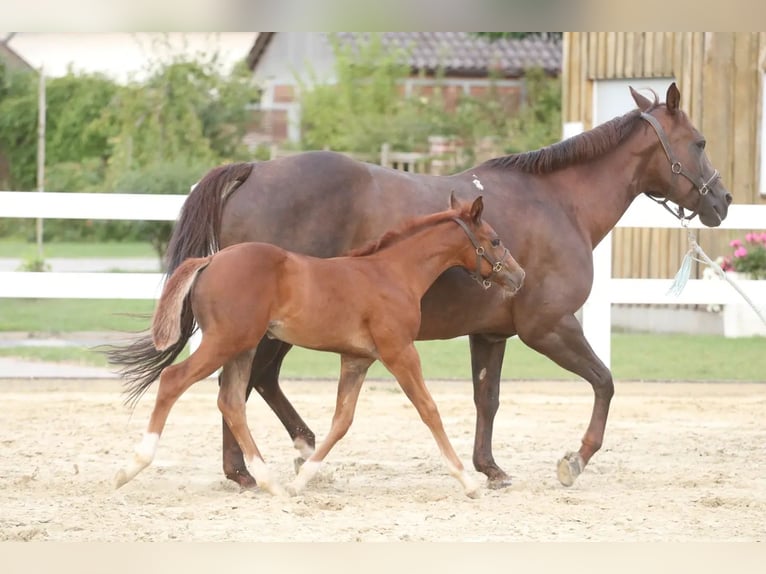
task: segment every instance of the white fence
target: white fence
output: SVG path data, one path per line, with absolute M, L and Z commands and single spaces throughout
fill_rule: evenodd
M 594 250 L 594 281 L 592 293 L 583 310 L 583 325 L 587 338 L 602 360 L 609 366 L 611 355 L 611 305 L 617 303 L 650 304 L 728 304 L 742 302 L 741 297 L 726 281 L 690 280 L 680 296 L 668 295 L 671 279 L 617 279 L 611 277 L 611 234 Z M 186 196 L 179 195 L 107 194 L 80 193 L 14 192 L 0 192 L 0 217 L 27 218 L 141 220 L 173 221 L 177 218 Z M 60 273 L 0 272 L 0 297 L 15 298 L 144 299 L 156 299 L 160 292 L 164 276 L 159 273 Z M 617 227 L 677 227 L 679 222 L 663 209 L 646 198 L 639 197 L 618 223 Z M 720 229 L 766 229 L 766 205 L 733 205 Z M 766 281 L 742 281 L 738 283 L 751 299 L 760 305 L 766 305 Z M 702 227 L 696 218 L 689 227 Z

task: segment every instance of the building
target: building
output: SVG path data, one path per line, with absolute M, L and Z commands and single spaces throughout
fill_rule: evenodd
M 766 71 L 766 32 L 572 32 L 564 33 L 562 75 L 563 89 L 562 118 L 564 122 L 579 122 L 588 129 L 635 106 L 629 94 L 628 86 L 653 88 L 664 101 L 666 87 L 675 80 L 681 93 L 681 107 L 706 137 L 708 155 L 721 174 L 736 204 L 757 204 L 766 202 L 766 143 L 764 75 Z M 674 277 L 687 247 L 686 232 L 680 229 L 619 229 L 614 232 L 613 265 L 614 277 Z M 744 233 L 700 230 L 698 237 L 701 247 L 712 257 L 730 253 L 729 240 Z
M 535 36 L 522 39 L 502 39 L 492 42 L 469 32 L 384 32 L 380 38 L 385 48 L 406 50 L 411 73 L 401 87 L 402 95 L 417 93 L 427 96 L 437 83 L 442 83 L 446 106 L 453 105 L 459 94 L 479 95 L 487 90 L 492 80 L 499 90 L 517 107 L 524 96 L 524 72 L 536 66 L 553 75 L 558 75 L 561 68 L 561 44 L 559 40 Z M 300 137 L 300 103 L 298 99 L 298 78 L 306 78 L 310 73 L 328 83 L 334 82 L 335 58 L 328 33 L 285 32 L 260 32 L 246 59 L 255 79 L 263 90 L 260 104 L 261 122 L 255 129 L 261 142 L 299 141 Z M 346 32 L 335 35 L 341 45 L 353 47 L 369 39 L 368 34 Z M 443 76 L 437 78 L 440 69 Z

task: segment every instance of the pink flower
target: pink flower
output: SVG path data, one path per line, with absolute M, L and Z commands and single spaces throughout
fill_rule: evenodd
M 760 242 L 766 245 L 766 232 L 760 234 Z
M 721 262 L 720 265 L 722 269 L 722 270 L 727 271 L 733 270 L 733 267 L 729 258 L 728 257 L 724 257 Z
M 740 248 L 742 247 L 742 243 L 741 240 L 737 239 L 733 239 L 735 240 L 731 240 L 729 244 L 731 248 Z
M 747 233 L 745 236 L 746 241 L 750 243 L 753 243 L 759 241 L 760 237 L 760 235 L 753 233 Z
M 734 257 L 739 258 L 741 258 L 747 256 L 748 252 L 744 247 L 738 247 L 734 252 Z

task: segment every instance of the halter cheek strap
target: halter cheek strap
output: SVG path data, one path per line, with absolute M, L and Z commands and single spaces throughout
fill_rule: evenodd
M 476 270 L 472 273 L 469 272 L 472 278 L 482 285 L 487 290 L 491 285 L 491 279 L 495 274 L 500 272 L 503 268 L 502 260 L 493 260 L 487 253 L 483 246 L 479 244 L 474 234 L 462 219 L 455 217 L 451 218 L 463 229 L 474 247 L 476 252 Z M 486 277 L 481 276 L 481 261 L 483 257 L 492 267 L 490 274 Z M 506 247 L 503 258 L 507 257 L 508 251 Z
M 721 176 L 717 169 L 706 182 L 700 173 L 699 178 L 694 178 L 673 155 L 668 139 L 658 120 L 652 115 L 643 111 L 640 117 L 645 120 L 653 127 L 666 154 L 671 165 L 671 172 L 675 175 L 682 175 L 690 181 L 702 196 L 706 195 L 710 189 L 711 184 Z M 676 217 L 681 220 L 689 220 L 697 215 L 698 209 L 696 209 L 688 216 L 684 216 L 684 208 L 679 205 L 677 212 L 668 206 L 668 199 L 660 200 L 647 193 L 644 193 L 651 199 L 661 205 Z

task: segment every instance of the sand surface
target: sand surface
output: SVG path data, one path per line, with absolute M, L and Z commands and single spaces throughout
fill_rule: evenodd
M 484 490 L 480 500 L 467 499 L 444 466 L 430 433 L 394 382 L 366 382 L 351 430 L 330 454 L 319 476 L 296 498 L 280 499 L 259 491 L 243 491 L 222 477 L 220 447 L 220 423 L 214 381 L 199 383 L 182 398 L 171 413 L 154 464 L 119 491 L 112 489 L 112 477 L 140 438 L 153 403 L 153 388 L 132 413 L 122 405 L 118 380 L 4 380 L 0 382 L 0 540 L 144 541 L 547 541 L 551 540 L 654 541 L 764 540 L 766 529 L 766 384 L 617 383 L 604 446 L 571 489 L 562 487 L 555 478 L 555 462 L 565 451 L 576 449 L 590 415 L 593 394 L 586 383 L 503 382 L 494 440 L 495 459 L 513 476 L 514 485 L 502 490 Z M 438 404 L 449 438 L 470 469 L 475 419 L 471 386 L 468 382 L 430 382 L 430 388 Z M 292 479 L 295 450 L 278 421 L 258 397 L 248 405 L 249 422 L 255 438 L 276 476 L 285 483 Z M 319 437 L 328 430 L 335 399 L 334 382 L 290 381 L 284 383 L 285 392 Z

